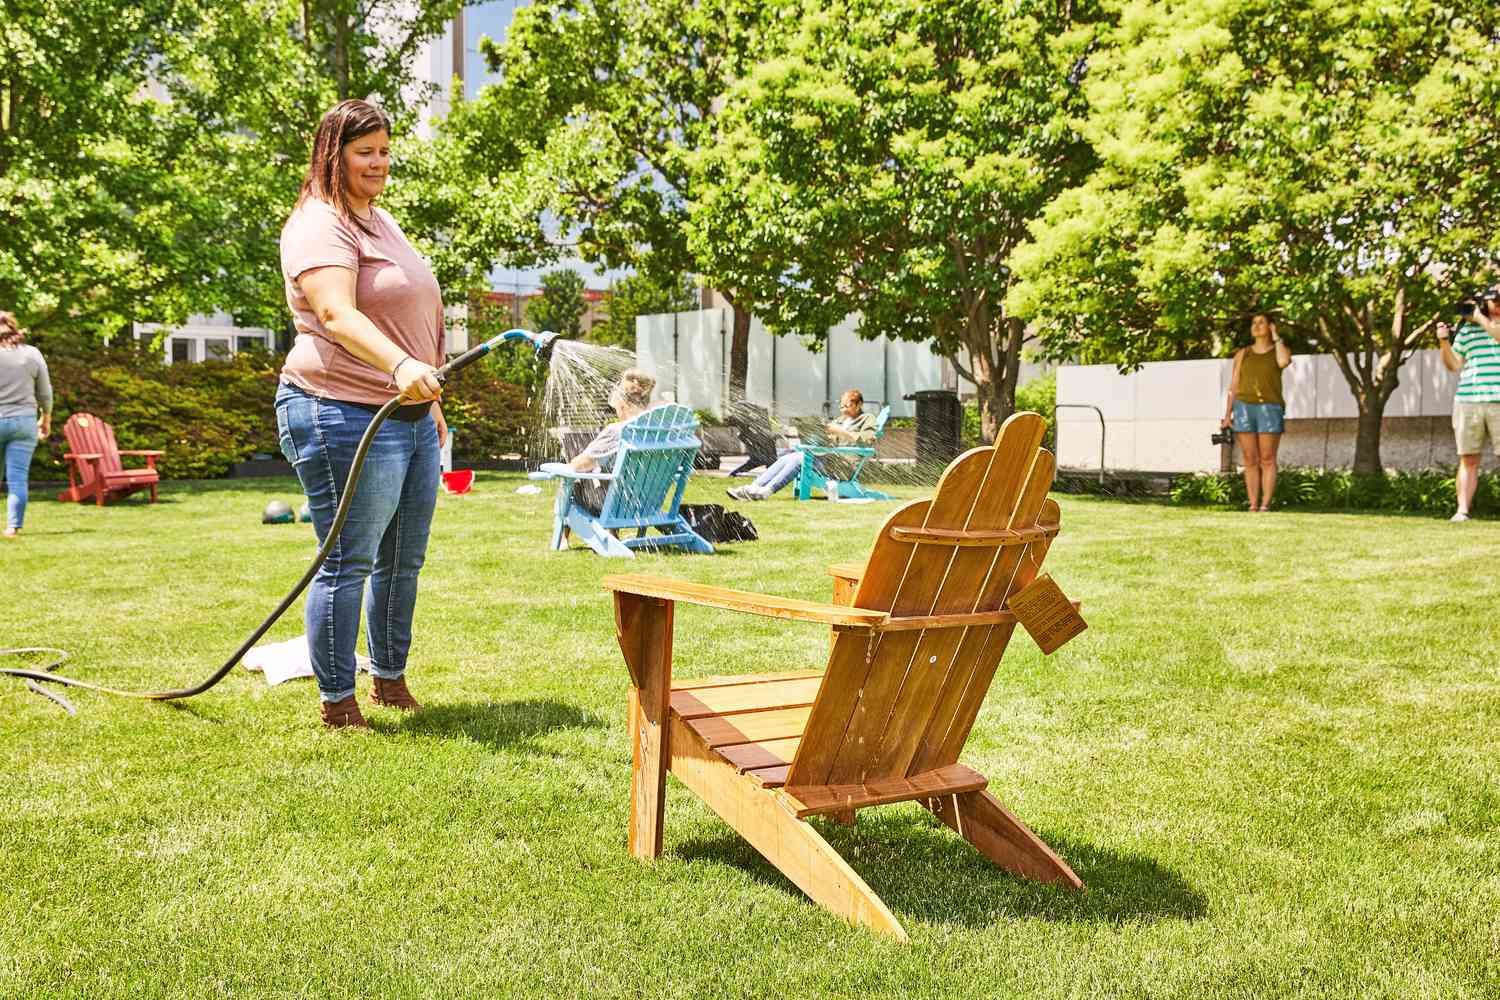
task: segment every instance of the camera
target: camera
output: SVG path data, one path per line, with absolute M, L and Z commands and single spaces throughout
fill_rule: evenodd
M 1470 297 L 1460 301 L 1451 307 L 1451 313 L 1463 321 L 1471 317 L 1476 308 L 1482 308 L 1485 315 L 1492 315 L 1495 311 L 1496 302 L 1500 300 L 1500 289 L 1490 288 Z
M 1225 428 L 1212 434 L 1211 439 L 1212 444 L 1220 446 L 1232 446 L 1234 442 L 1233 430 Z

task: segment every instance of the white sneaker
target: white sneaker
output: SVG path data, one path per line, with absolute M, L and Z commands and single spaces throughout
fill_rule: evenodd
M 1463 512 L 1456 512 L 1450 519 L 1451 522 L 1466 522 L 1470 520 L 1470 515 Z

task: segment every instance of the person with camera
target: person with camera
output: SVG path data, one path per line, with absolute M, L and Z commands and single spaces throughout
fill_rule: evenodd
M 1447 324 L 1438 324 L 1437 336 L 1444 366 L 1460 376 L 1454 402 L 1452 422 L 1459 462 L 1456 477 L 1457 510 L 1450 521 L 1467 522 L 1478 483 L 1483 446 L 1486 437 L 1500 456 L 1500 292 L 1492 290 L 1479 297 L 1471 313 L 1462 318 L 1455 335 Z
M 1236 352 L 1221 428 L 1232 429 L 1241 452 L 1250 512 L 1269 511 L 1275 489 L 1279 440 L 1284 430 L 1285 402 L 1282 390 L 1282 372 L 1292 361 L 1290 349 L 1279 337 L 1274 322 L 1264 313 L 1252 317 L 1251 329 L 1252 343 Z

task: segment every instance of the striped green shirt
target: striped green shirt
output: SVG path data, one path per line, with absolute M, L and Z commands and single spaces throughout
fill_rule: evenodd
M 1453 349 L 1464 360 L 1455 397 L 1457 402 L 1474 403 L 1500 402 L 1500 343 L 1480 326 L 1472 322 L 1466 322 L 1460 326 L 1454 338 Z

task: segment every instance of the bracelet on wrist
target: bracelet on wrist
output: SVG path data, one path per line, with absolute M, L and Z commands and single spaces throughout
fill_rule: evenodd
M 413 359 L 410 355 L 406 355 L 391 369 L 390 376 L 390 385 L 396 385 L 396 376 L 402 364 Z

